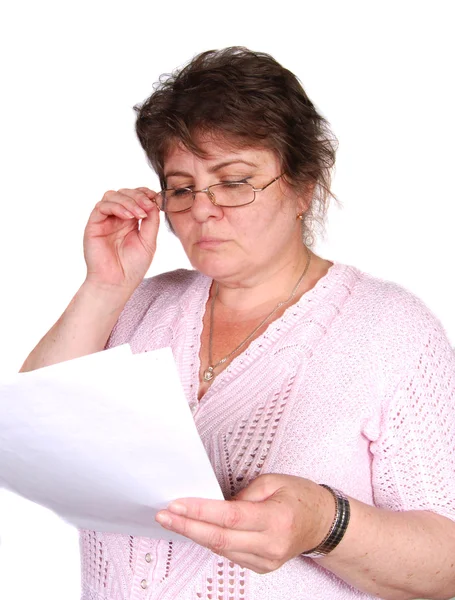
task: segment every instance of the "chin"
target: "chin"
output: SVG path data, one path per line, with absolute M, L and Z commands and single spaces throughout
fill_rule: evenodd
M 228 261 L 206 257 L 192 260 L 190 257 L 190 261 L 194 269 L 195 269 L 206 276 L 216 280 L 224 280 L 238 277 L 240 271 L 239 266 L 231 263 Z

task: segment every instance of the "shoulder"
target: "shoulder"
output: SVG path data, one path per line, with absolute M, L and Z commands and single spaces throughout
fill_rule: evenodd
M 332 288 L 333 296 L 341 289 L 345 290 L 343 298 L 347 295 L 348 299 L 344 307 L 349 317 L 354 321 L 363 322 L 371 326 L 378 324 L 385 330 L 393 328 L 398 324 L 403 328 L 415 328 L 417 322 L 425 321 L 434 324 L 440 324 L 435 316 L 429 308 L 419 297 L 403 286 L 397 283 L 380 278 L 365 272 L 354 266 L 339 263 L 335 264 L 327 275 L 328 283 L 324 287 Z
M 136 306 L 143 305 L 147 305 L 147 307 L 154 301 L 159 298 L 168 300 L 172 298 L 177 302 L 181 297 L 189 288 L 201 286 L 207 278 L 196 271 L 185 269 L 179 269 L 174 271 L 164 273 L 144 279 L 135 291 L 127 304 Z
M 417 329 L 418 322 L 420 331 L 422 323 L 440 327 L 440 323 L 429 307 L 415 294 L 400 284 L 371 275 L 353 267 L 348 267 L 357 274 L 357 284 L 354 289 L 353 298 L 356 305 L 361 306 L 368 311 L 369 318 L 379 320 L 386 329 L 389 325 L 394 328 L 398 323 L 402 329 L 411 330 Z
M 126 304 L 115 325 L 108 340 L 107 347 L 124 343 L 130 339 L 141 323 L 146 315 L 151 311 L 162 318 L 166 314 L 174 314 L 192 297 L 194 292 L 202 288 L 207 282 L 207 278 L 196 271 L 184 269 L 180 269 L 160 274 L 149 278 L 145 278 L 136 289 Z
M 437 346 L 450 354 L 453 353 L 447 334 L 442 324 L 429 307 L 415 294 L 401 285 L 372 275 L 350 266 L 346 266 L 355 282 L 351 289 L 350 300 L 347 307 L 348 317 L 352 320 L 360 335 L 367 336 L 376 349 L 387 354 L 390 359 L 399 358 L 406 365 L 416 364 L 421 356 L 423 350 Z

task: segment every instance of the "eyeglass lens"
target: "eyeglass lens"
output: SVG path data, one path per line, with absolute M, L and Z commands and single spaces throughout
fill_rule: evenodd
M 226 183 L 216 184 L 208 188 L 209 192 L 215 200 L 216 204 L 220 206 L 231 207 L 239 206 L 250 203 L 254 200 L 255 194 L 253 187 L 247 183 L 241 183 L 234 182 Z M 156 200 L 160 209 L 166 212 L 180 212 L 188 209 L 193 205 L 194 192 L 188 188 L 165 189 L 157 195 Z

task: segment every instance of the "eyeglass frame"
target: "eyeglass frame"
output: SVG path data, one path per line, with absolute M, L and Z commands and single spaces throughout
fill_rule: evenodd
M 159 210 L 167 214 L 175 214 L 185 212 L 191 209 L 196 198 L 196 194 L 200 192 L 206 193 L 213 205 L 223 208 L 236 208 L 249 205 L 255 201 L 256 197 L 256 193 L 264 190 L 276 181 L 282 177 L 286 173 L 282 173 L 267 184 L 261 188 L 256 188 L 251 184 L 247 182 L 220 182 L 206 187 L 206 188 L 199 190 L 194 190 L 191 188 L 186 187 L 178 188 L 168 188 L 160 190 L 157 194 L 157 196 L 167 191 L 176 190 L 187 190 L 193 194 L 192 204 L 187 208 L 176 211 L 166 211 L 159 207 L 154 197 L 153 200 Z M 215 193 L 211 191 L 211 188 L 223 185 L 229 184 L 246 185 L 251 187 L 254 193 L 253 199 L 249 202 L 243 204 L 230 206 L 230 205 L 217 204 Z

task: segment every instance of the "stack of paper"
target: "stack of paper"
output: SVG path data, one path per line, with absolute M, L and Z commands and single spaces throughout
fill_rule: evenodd
M 134 355 L 126 345 L 26 373 L 16 374 L 0 382 L 0 480 L 4 486 L 32 501 L 47 507 L 75 526 L 89 529 L 168 539 L 184 539 L 160 527 L 154 520 L 156 512 L 175 499 L 185 497 L 224 499 L 197 431 L 182 388 L 171 350 L 166 349 Z

